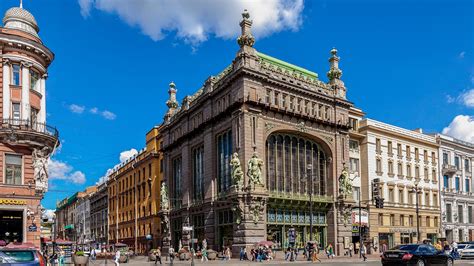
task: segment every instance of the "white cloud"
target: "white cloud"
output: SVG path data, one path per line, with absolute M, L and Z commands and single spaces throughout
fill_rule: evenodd
M 93 1 L 89 0 L 78 0 L 78 2 L 80 6 L 81 11 L 81 15 L 84 17 L 86 17 L 90 16 L 90 12 L 92 8 Z
M 74 171 L 74 168 L 68 164 L 67 163 L 52 159 L 49 160 L 48 169 L 49 179 L 52 180 L 64 180 L 68 182 L 71 182 L 75 184 L 84 184 L 86 180 L 86 178 L 83 172 L 79 171 Z
M 464 51 L 460 52 L 461 53 L 457 56 L 461 59 L 463 59 L 465 56 L 466 52 Z
M 89 111 L 91 112 L 89 113 L 96 114 L 98 113 L 98 108 L 96 107 L 91 108 Z
M 42 219 L 47 219 L 49 221 L 53 221 L 54 219 L 55 213 L 54 215 L 55 210 L 50 209 L 46 209 L 42 214 Z
M 116 118 L 116 114 L 113 113 L 107 110 L 103 111 L 102 110 L 101 114 L 105 119 L 110 120 L 114 120 Z
M 132 149 L 121 152 L 119 158 L 120 162 L 119 164 L 115 165 L 114 167 L 107 170 L 104 176 L 100 177 L 97 183 L 95 184 L 100 184 L 107 181 L 108 176 L 113 173 L 114 169 L 120 165 L 120 163 L 122 163 L 124 163 L 128 159 L 138 154 L 138 152 L 136 149 L 132 148 Z
M 474 88 L 472 89 L 467 91 L 463 93 L 459 96 L 461 101 L 465 106 L 470 107 L 474 107 Z
M 446 94 L 446 99 L 447 103 L 451 103 L 455 102 L 456 98 L 448 94 L 447 96 Z
M 84 112 L 85 108 L 86 107 L 75 104 L 71 104 L 70 106 L 69 104 L 69 109 L 71 112 L 80 114 Z
M 449 135 L 456 138 L 473 143 L 474 143 L 474 118 L 473 116 L 463 115 L 457 115 L 453 120 L 449 125 L 449 126 L 444 128 L 442 132 L 444 134 Z
M 248 9 L 253 21 L 253 32 L 256 37 L 263 37 L 286 29 L 298 30 L 302 22 L 302 13 L 304 6 L 303 0 L 261 0 L 257 1 L 241 0 L 135 0 L 78 0 L 81 10 L 81 14 L 85 17 L 89 16 L 92 8 L 109 13 L 116 14 L 130 26 L 138 27 L 145 34 L 155 41 L 163 39 L 170 32 L 175 32 L 177 37 L 192 44 L 198 44 L 207 40 L 210 35 L 225 39 L 234 38 L 240 33 L 239 23 L 241 19 L 241 13 L 244 9 Z
M 138 154 L 138 151 L 136 149 L 132 148 L 132 149 L 125 151 L 121 152 L 120 154 L 120 158 L 119 158 L 121 163 L 125 162 L 128 159 Z

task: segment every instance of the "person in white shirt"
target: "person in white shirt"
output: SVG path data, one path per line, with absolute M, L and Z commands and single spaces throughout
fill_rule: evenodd
M 114 261 L 114 263 L 118 266 L 119 266 L 120 252 L 118 249 L 115 254 Z

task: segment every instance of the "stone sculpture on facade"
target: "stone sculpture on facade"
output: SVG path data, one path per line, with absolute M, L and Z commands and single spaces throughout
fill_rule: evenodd
M 264 164 L 263 160 L 259 158 L 258 157 L 257 153 L 254 153 L 251 158 L 248 162 L 248 166 L 247 175 L 249 178 L 249 184 L 258 185 L 263 185 L 262 176 L 262 168 Z
M 48 158 L 50 153 L 48 147 L 45 147 L 41 149 L 34 149 L 32 155 L 33 164 L 34 172 L 34 176 L 35 180 L 36 190 L 46 192 L 48 185 L 48 168 L 47 170 L 48 162 Z
M 258 224 L 259 221 L 261 216 L 264 211 L 265 200 L 263 199 L 257 199 L 254 204 L 252 208 L 252 210 L 253 220 L 254 224 Z
M 346 167 L 344 167 L 339 178 L 339 195 L 345 198 L 350 195 L 352 195 L 353 189 L 352 184 L 352 180 L 353 182 L 354 178 L 350 179 L 349 174 Z
M 238 156 L 238 153 L 234 153 L 230 162 L 232 169 L 231 175 L 233 183 L 237 190 L 239 190 L 242 188 L 243 184 L 243 176 L 244 174 L 242 170 L 240 160 Z
M 250 30 L 251 24 L 252 26 L 252 22 L 250 19 L 250 15 L 246 8 L 242 14 L 243 19 L 240 24 L 242 29 L 241 36 L 238 37 L 237 41 L 240 47 L 247 46 L 251 47 L 255 44 L 255 39 Z
M 161 208 L 164 210 L 168 210 L 169 208 L 169 201 L 167 187 L 165 182 L 162 182 L 161 191 Z
M 240 225 L 242 220 L 242 215 L 243 211 L 240 205 L 238 204 L 231 208 L 232 213 L 233 211 L 234 218 L 234 222 L 238 225 Z

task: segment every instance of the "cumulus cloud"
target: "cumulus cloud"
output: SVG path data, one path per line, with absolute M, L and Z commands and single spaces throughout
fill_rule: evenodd
M 58 161 L 60 160 L 51 159 L 49 160 L 48 169 L 48 175 L 50 180 L 62 180 L 76 184 L 84 184 L 86 180 L 86 178 L 84 173 L 80 171 L 74 171 L 74 168 L 70 165 L 64 162 Z
M 130 158 L 138 154 L 138 152 L 136 149 L 132 148 L 132 149 L 121 152 L 119 156 L 120 163 L 111 168 L 107 170 L 104 176 L 100 177 L 97 183 L 98 185 L 107 181 L 108 176 L 112 174 L 115 168 L 119 166 L 121 162 L 122 164 Z
M 463 104 L 468 107 L 474 107 L 474 89 L 472 89 L 465 92 L 460 95 L 460 99 Z
M 136 149 L 132 148 L 132 149 L 124 151 L 120 153 L 120 157 L 119 158 L 121 163 L 125 162 L 128 159 L 138 154 L 138 151 Z
M 261 0 L 257 1 L 241 0 L 225 0 L 220 1 L 212 0 L 97 0 L 78 0 L 83 17 L 89 17 L 92 8 L 116 15 L 130 26 L 138 27 L 143 33 L 155 41 L 165 38 L 167 33 L 174 32 L 178 38 L 192 44 L 198 44 L 207 40 L 210 35 L 225 39 L 234 38 L 240 33 L 239 23 L 241 19 L 241 13 L 244 9 L 248 9 L 253 21 L 253 32 L 256 37 L 263 37 L 284 30 L 298 30 L 302 22 L 302 13 L 304 6 L 303 0 Z
M 473 143 L 474 143 L 474 118 L 473 116 L 465 115 L 457 115 L 453 120 L 448 126 L 443 129 L 442 133 L 459 139 Z
M 69 109 L 71 112 L 80 114 L 84 112 L 85 108 L 86 107 L 75 104 L 71 104 L 70 106 L 69 104 Z
M 115 120 L 117 116 L 116 114 L 108 110 L 101 110 L 97 107 L 88 108 L 85 106 L 76 104 L 72 104 L 67 106 L 70 111 L 74 113 L 81 114 L 87 109 L 88 109 L 89 113 L 93 115 L 98 115 L 108 120 Z
M 116 118 L 116 114 L 114 114 L 114 113 L 107 110 L 103 111 L 102 110 L 101 114 L 105 119 L 110 120 L 114 120 Z

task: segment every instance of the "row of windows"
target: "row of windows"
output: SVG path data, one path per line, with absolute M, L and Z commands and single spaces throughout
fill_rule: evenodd
M 404 189 L 388 188 L 388 196 L 383 197 L 390 203 L 408 204 L 415 205 L 416 203 L 415 193 L 410 193 L 412 192 L 408 190 L 406 194 Z M 422 193 L 418 192 L 418 203 L 420 206 L 433 207 L 438 207 L 438 202 L 437 193 L 433 193 L 433 197 L 431 202 L 430 193 L 428 192 Z M 395 194 L 397 190 L 397 196 Z
M 266 104 L 270 104 L 277 107 L 283 108 L 287 108 L 293 111 L 302 112 L 310 116 L 316 117 L 320 119 L 329 120 L 331 119 L 332 108 L 326 105 L 309 101 L 302 98 L 274 91 L 268 89 L 266 92 L 265 101 Z
M 468 206 L 467 209 L 467 218 L 465 221 L 464 216 L 464 206 L 462 205 L 458 205 L 457 208 L 457 213 L 453 215 L 452 204 L 450 203 L 446 203 L 446 209 L 445 213 L 446 217 L 446 221 L 449 222 L 468 223 L 473 223 L 473 206 Z
M 405 148 L 405 155 L 407 160 L 411 160 L 412 156 L 412 150 L 410 145 L 406 145 Z M 393 142 L 391 141 L 387 141 L 387 153 L 389 157 L 393 156 Z M 382 152 L 382 148 L 381 139 L 377 138 L 376 139 L 376 152 L 379 154 L 383 153 Z M 420 161 L 420 153 L 419 148 L 415 147 L 414 150 L 414 158 L 416 162 Z M 397 153 L 398 157 L 402 158 L 403 156 L 402 144 L 398 143 L 397 146 Z M 427 150 L 423 150 L 423 160 L 426 162 L 430 161 L 429 160 L 428 152 Z M 434 166 L 436 163 L 436 154 L 433 150 L 431 153 L 431 161 Z
M 454 164 L 457 170 L 461 170 L 461 159 L 459 155 L 455 155 L 454 158 Z M 443 152 L 443 165 L 446 165 L 450 164 L 450 152 Z M 471 172 L 470 165 L 470 160 L 467 158 L 465 158 L 464 161 L 464 170 L 467 172 Z
M 134 225 L 126 228 L 120 228 L 118 231 L 118 235 L 119 239 L 122 238 L 130 238 L 135 236 L 135 227 Z M 152 234 L 151 225 L 152 224 L 143 224 L 138 226 L 138 236 L 145 236 L 149 234 Z M 115 229 L 111 229 L 110 232 L 110 239 L 115 239 L 116 235 L 116 233 Z
M 10 84 L 16 86 L 21 86 L 22 80 L 22 69 L 20 65 L 18 64 L 12 64 L 11 67 L 11 77 Z M 33 90 L 37 90 L 37 86 L 39 79 L 39 73 L 32 69 L 29 70 L 30 76 L 30 89 Z
M 444 189 L 449 190 L 453 187 L 452 186 L 450 179 L 451 177 L 447 175 L 444 175 L 443 178 L 443 185 Z M 461 183 L 461 179 L 459 176 L 455 176 L 454 179 L 454 190 L 458 192 L 461 192 L 461 187 L 462 187 Z M 471 192 L 471 179 L 469 178 L 465 178 L 464 181 L 464 192 Z
M 415 166 L 414 171 L 414 176 L 412 170 L 412 165 L 409 163 L 407 163 L 405 168 L 406 172 L 405 171 L 406 177 L 411 178 L 413 177 L 418 178 L 422 178 L 427 181 L 429 181 L 430 179 L 429 171 L 428 166 L 424 168 L 423 176 L 420 176 L 420 168 L 419 166 Z M 376 174 L 381 175 L 383 174 L 382 165 L 382 159 L 380 158 L 376 158 Z M 388 175 L 394 176 L 395 175 L 394 168 L 394 163 L 390 158 L 387 163 L 388 173 Z M 403 166 L 402 162 L 398 162 L 397 165 L 397 174 L 400 178 L 404 176 Z M 436 169 L 432 169 L 431 172 L 431 179 L 434 182 L 438 181 L 437 180 L 437 174 Z
M 146 172 L 146 167 L 144 167 L 140 170 L 139 168 L 132 176 L 130 173 L 130 175 L 126 177 L 122 177 L 117 181 L 118 183 L 117 182 L 118 189 L 114 186 L 110 186 L 110 195 L 112 196 L 116 195 L 117 192 L 120 193 L 130 190 L 135 187 L 136 181 L 140 183 L 145 181 L 152 180 L 153 172 L 152 167 L 152 163 L 148 164 L 148 171 L 147 170 Z M 151 190 L 151 184 L 149 181 L 149 194 Z M 162 172 L 163 167 L 160 167 L 160 172 Z M 141 199 L 140 194 L 139 192 L 139 199 Z M 139 186 L 137 190 L 140 190 Z M 145 188 L 143 188 L 144 192 Z M 159 162 L 162 163 L 162 161 Z M 138 177 L 138 179 L 135 178 Z
M 378 218 L 378 224 L 382 226 L 409 226 L 411 227 L 416 226 L 415 216 L 411 215 L 402 215 L 402 214 L 398 216 L 398 222 L 395 214 L 392 214 L 388 215 L 388 222 L 386 219 L 387 215 L 385 215 L 381 213 L 379 213 Z M 420 226 L 423 227 L 437 227 L 439 226 L 439 222 L 438 217 L 434 217 L 426 216 L 425 217 L 419 216 Z

